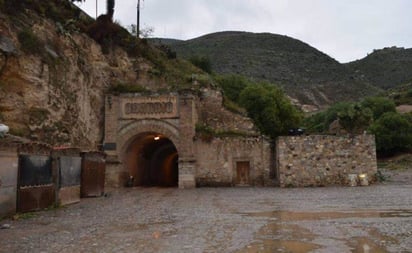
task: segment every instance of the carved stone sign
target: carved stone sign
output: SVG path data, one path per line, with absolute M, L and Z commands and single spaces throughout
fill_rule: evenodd
M 155 118 L 159 119 L 164 118 L 173 118 L 178 116 L 177 103 L 177 96 L 163 95 L 164 96 L 142 97 L 130 97 L 122 98 L 121 102 L 121 106 L 122 118 L 142 119 L 147 118 Z

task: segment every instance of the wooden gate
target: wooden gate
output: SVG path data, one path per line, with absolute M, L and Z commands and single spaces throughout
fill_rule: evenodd
M 52 173 L 51 160 L 50 156 L 20 155 L 19 158 L 18 181 L 17 208 L 17 212 L 24 212 L 40 210 L 54 205 L 55 201 L 55 187 L 52 178 Z
M 84 153 L 82 156 L 81 184 L 81 197 L 98 197 L 104 195 L 105 173 L 105 156 L 103 153 L 95 152 L 91 152 L 89 153 Z

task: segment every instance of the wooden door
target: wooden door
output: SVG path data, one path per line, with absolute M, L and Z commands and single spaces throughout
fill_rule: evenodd
M 249 185 L 250 164 L 250 162 L 248 161 L 242 161 L 240 162 L 236 162 L 236 170 L 237 174 L 236 183 L 238 185 Z

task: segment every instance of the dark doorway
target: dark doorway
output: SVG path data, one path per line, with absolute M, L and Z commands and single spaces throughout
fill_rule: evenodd
M 156 133 L 145 133 L 137 136 L 128 147 L 127 154 L 127 164 L 130 176 L 134 177 L 131 184 L 134 186 L 149 186 L 172 187 L 178 187 L 178 153 L 176 148 L 172 141 L 163 135 Z

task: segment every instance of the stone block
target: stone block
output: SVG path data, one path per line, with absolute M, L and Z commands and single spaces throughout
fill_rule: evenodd
M 186 189 L 195 188 L 196 186 L 195 178 L 193 174 L 186 174 L 180 175 L 179 173 L 179 188 L 184 189 Z

